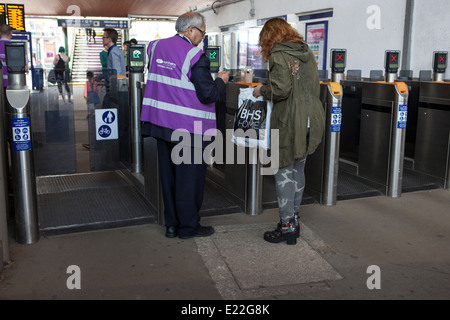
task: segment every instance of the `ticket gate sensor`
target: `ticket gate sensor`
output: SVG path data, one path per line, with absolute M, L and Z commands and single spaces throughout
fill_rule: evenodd
M 346 57 L 347 53 L 346 49 L 332 49 L 331 52 L 331 69 L 332 73 L 331 82 L 334 82 L 340 84 L 341 80 L 344 80 L 344 73 L 346 65 Z
M 321 83 L 321 100 L 325 109 L 326 119 L 326 126 L 324 135 L 322 141 L 314 153 L 308 156 L 305 169 L 306 185 L 306 190 L 323 205 L 331 206 L 335 205 L 337 200 L 337 186 L 338 178 L 339 156 L 340 134 L 342 114 L 342 101 L 343 93 L 341 85 L 335 82 L 329 82 L 327 83 Z
M 386 51 L 385 56 L 385 81 L 391 83 L 396 81 L 397 77 L 397 75 L 400 63 L 400 51 Z
M 141 134 L 141 124 L 140 120 L 141 108 L 141 104 L 143 97 L 141 84 L 144 80 L 145 58 L 146 54 L 145 49 L 145 45 L 138 45 L 134 46 L 129 46 L 128 49 L 129 82 L 130 84 L 130 100 L 131 112 L 130 116 L 131 120 L 131 171 L 135 173 L 142 173 L 143 167 L 142 163 L 143 161 L 143 142 Z
M 443 81 L 444 77 L 447 67 L 448 52 L 434 52 L 433 57 L 433 81 Z
M 401 196 L 402 188 L 403 167 L 405 143 L 405 131 L 406 131 L 408 91 L 406 84 L 402 82 L 389 83 L 383 82 L 377 83 L 364 83 L 362 94 L 361 122 L 359 156 L 359 175 L 377 185 L 380 190 L 390 197 L 396 198 Z
M 5 51 L 9 85 L 6 91 L 7 116 L 10 135 L 11 160 L 14 196 L 14 204 L 16 228 L 16 238 L 19 243 L 24 244 L 32 244 L 38 241 L 39 237 L 36 184 L 35 177 L 31 138 L 30 107 L 30 91 L 25 85 L 25 47 L 23 43 L 19 44 L 14 44 L 5 44 Z
M 210 62 L 210 69 L 211 73 L 218 73 L 220 68 L 220 61 L 221 57 L 220 52 L 221 47 L 219 46 L 208 46 L 205 51 L 207 57 L 209 58 Z

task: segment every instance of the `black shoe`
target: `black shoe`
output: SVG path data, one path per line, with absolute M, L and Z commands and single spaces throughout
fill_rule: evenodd
M 294 219 L 290 219 L 289 223 L 282 223 L 281 226 L 277 225 L 277 228 L 273 231 L 269 231 L 265 232 L 264 236 L 264 240 L 265 240 L 272 243 L 279 243 L 283 241 L 286 241 L 288 245 L 295 245 L 297 242 L 297 232 Z
M 199 230 L 194 234 L 192 235 L 179 235 L 179 238 L 184 239 L 188 239 L 194 237 L 206 237 L 211 235 L 214 234 L 215 231 L 213 227 L 211 226 L 200 226 Z
M 296 237 L 299 238 L 300 236 L 300 226 L 299 221 L 298 214 L 295 214 L 294 217 L 294 224 L 296 231 Z M 280 222 L 278 222 L 276 230 L 279 231 L 281 230 L 282 224 L 281 220 L 280 218 Z
M 169 238 L 173 238 L 177 237 L 178 233 L 178 227 L 176 226 L 168 226 L 170 227 L 166 227 L 166 232 L 165 236 Z

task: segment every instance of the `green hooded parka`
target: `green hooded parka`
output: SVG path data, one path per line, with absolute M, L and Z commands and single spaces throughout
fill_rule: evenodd
M 306 43 L 285 42 L 274 46 L 269 59 L 269 84 L 261 87 L 260 94 L 267 100 L 272 100 L 273 104 L 271 119 L 271 129 L 279 129 L 279 167 L 283 168 L 291 164 L 296 160 L 314 152 L 322 140 L 325 124 L 324 108 L 320 99 L 320 84 L 315 57 Z M 308 123 L 310 128 L 309 143 L 307 147 L 307 133 Z M 271 135 L 271 146 L 275 145 Z

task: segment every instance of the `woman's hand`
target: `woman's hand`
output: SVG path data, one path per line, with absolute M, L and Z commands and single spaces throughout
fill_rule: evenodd
M 263 85 L 262 84 L 258 84 L 254 89 L 253 94 L 254 97 L 256 98 L 260 96 L 261 96 L 260 89 Z

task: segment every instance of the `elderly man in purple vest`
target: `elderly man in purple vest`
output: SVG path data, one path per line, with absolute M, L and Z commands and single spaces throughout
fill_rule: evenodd
M 149 70 L 141 115 L 141 120 L 144 121 L 143 132 L 157 139 L 158 157 L 163 194 L 166 237 L 173 238 L 177 236 L 183 239 L 208 236 L 214 233 L 213 227 L 200 225 L 199 211 L 202 205 L 206 171 L 206 165 L 203 159 L 204 141 L 210 142 L 216 131 L 215 102 L 224 94 L 229 75 L 226 71 L 219 72 L 215 80 L 211 77 L 209 60 L 203 51 L 197 47 L 204 38 L 206 33 L 205 19 L 200 13 L 188 12 L 178 18 L 175 27 L 177 34 L 173 37 L 153 41 L 148 45 Z M 183 158 L 181 163 L 171 156 Z M 200 146 L 194 142 L 201 141 Z

